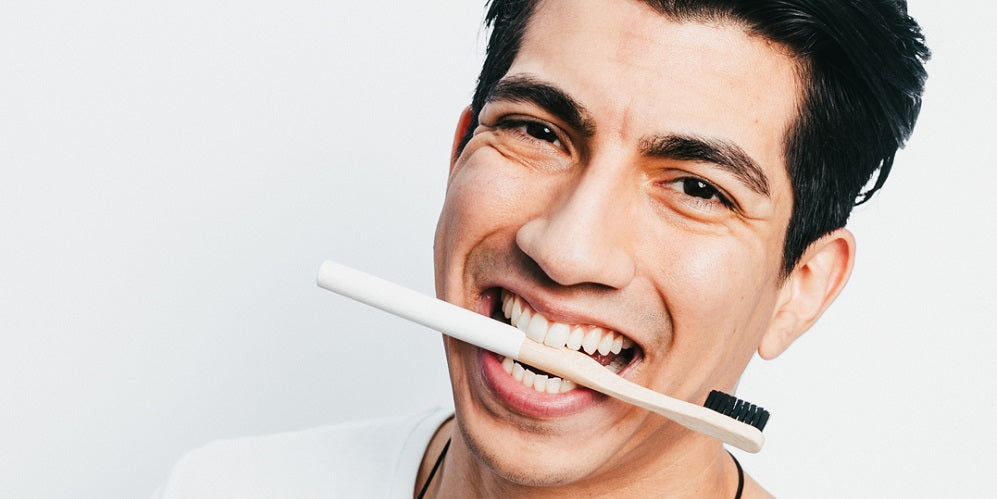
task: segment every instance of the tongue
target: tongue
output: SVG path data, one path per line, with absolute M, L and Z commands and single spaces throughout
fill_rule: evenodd
M 605 366 L 609 365 L 612 361 L 617 355 L 611 352 L 605 355 L 598 352 L 588 355 L 601 365 Z

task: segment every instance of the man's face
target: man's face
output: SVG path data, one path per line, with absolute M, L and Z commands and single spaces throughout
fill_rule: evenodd
M 782 247 L 792 202 L 783 153 L 786 130 L 795 115 L 799 92 L 794 62 L 785 51 L 730 24 L 676 23 L 638 2 L 546 0 L 535 11 L 516 59 L 479 115 L 480 125 L 452 167 L 435 243 L 437 293 L 446 300 L 509 323 L 502 312 L 504 300 L 544 319 L 534 328 L 558 336 L 580 335 L 588 343 L 621 336 L 630 348 L 597 357 L 629 381 L 701 405 L 710 389 L 732 390 L 770 322 L 780 296 Z M 646 411 L 584 389 L 549 386 L 514 366 L 512 375 L 494 354 L 447 337 L 445 342 L 461 434 L 480 462 L 502 477 L 524 484 L 563 484 L 597 480 L 611 484 L 615 468 L 639 465 L 705 438 Z

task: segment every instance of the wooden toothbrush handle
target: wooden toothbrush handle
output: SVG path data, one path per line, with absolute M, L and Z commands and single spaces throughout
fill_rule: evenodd
M 667 396 L 631 382 L 613 373 L 588 356 L 573 350 L 552 347 L 526 339 L 522 344 L 517 359 L 532 366 L 570 380 L 604 394 L 662 415 L 692 430 L 711 436 L 748 452 L 757 453 L 765 442 L 760 430 L 750 425 L 701 406 Z

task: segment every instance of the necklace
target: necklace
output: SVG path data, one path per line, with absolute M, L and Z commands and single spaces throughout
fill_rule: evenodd
M 451 438 L 448 439 L 437 459 L 425 483 L 417 497 L 419 499 L 423 499 L 437 471 L 444 459 L 451 442 Z M 743 470 L 737 459 L 728 450 L 728 454 L 733 459 L 738 473 L 738 485 L 735 497 L 734 499 L 741 499 L 743 490 L 744 483 Z
M 738 485 L 735 497 L 734 499 L 741 499 L 744 484 L 744 480 L 743 471 L 737 459 L 728 451 L 728 453 L 733 460 L 735 464 L 737 470 L 738 476 Z
M 451 438 L 448 439 L 437 459 L 425 483 L 417 497 L 419 499 L 423 499 L 438 469 L 443 461 L 451 442 Z

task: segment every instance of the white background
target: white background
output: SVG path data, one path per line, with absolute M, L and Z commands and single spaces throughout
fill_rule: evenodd
M 449 389 L 438 335 L 324 292 L 313 285 L 318 264 L 331 257 L 431 294 L 432 290 L 431 236 L 442 200 L 452 129 L 470 96 L 482 51 L 479 2 L 279 2 L 210 0 L 159 2 L 0 2 L 0 497 L 143 497 L 152 492 L 181 453 L 216 438 L 281 431 L 449 404 Z M 994 133 L 995 43 L 989 34 L 996 9 L 990 2 L 913 0 L 910 11 L 922 22 L 934 53 L 922 119 L 883 193 L 852 216 L 860 252 L 851 284 L 821 322 L 776 362 L 754 361 L 738 394 L 773 411 L 766 448 L 757 456 L 739 454 L 748 471 L 775 494 L 787 497 L 980 496 L 993 493 L 997 368 L 992 302 L 997 298 Z

